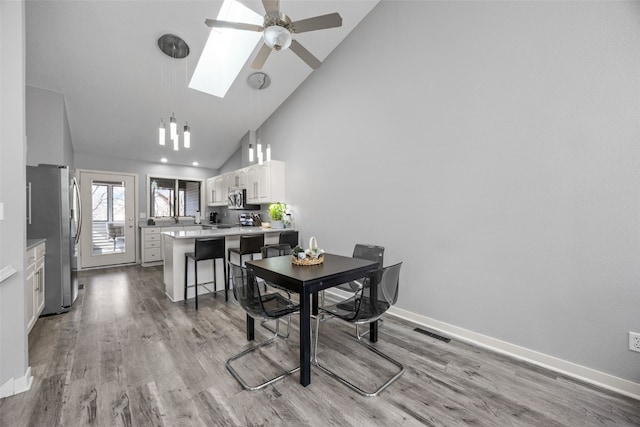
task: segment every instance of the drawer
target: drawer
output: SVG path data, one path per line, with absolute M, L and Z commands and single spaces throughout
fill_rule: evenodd
M 150 235 L 145 235 L 144 238 L 145 243 L 148 242 L 156 241 L 160 241 L 161 235 L 159 234 L 152 234 Z
M 40 244 L 33 249 L 35 249 L 35 253 L 36 259 L 39 258 L 44 257 L 46 252 L 46 244 L 44 243 L 42 243 Z
M 161 243 L 160 240 L 150 241 L 145 240 L 145 249 L 154 248 L 159 248 L 161 247 Z
M 37 258 L 37 255 L 36 248 L 32 248 L 27 251 L 27 265 L 33 264 Z
M 159 235 L 161 231 L 162 230 L 158 227 L 159 228 L 145 228 L 143 229 L 144 233 L 145 236 L 152 235 Z
M 162 261 L 161 250 L 159 247 L 157 248 L 145 249 L 144 254 L 144 262 L 145 262 Z

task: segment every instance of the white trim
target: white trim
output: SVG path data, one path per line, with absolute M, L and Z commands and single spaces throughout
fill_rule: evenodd
M 640 384 L 633 382 L 561 359 L 526 348 L 468 330 L 396 307 L 392 307 L 388 313 L 399 318 L 421 325 L 450 337 L 479 347 L 484 348 L 540 366 L 565 375 L 621 394 L 635 399 L 640 400 Z
M 564 360 L 478 333 L 443 322 L 396 307 L 391 307 L 388 312 L 389 314 L 427 328 L 451 338 L 459 340 L 475 346 L 483 348 L 521 360 L 565 375 L 621 394 L 640 401 L 640 384 L 630 381 Z M 332 289 L 325 292 L 331 297 L 342 297 L 346 295 Z
M 25 373 L 25 375 L 17 379 L 12 377 L 0 386 L 0 398 L 11 396 L 30 390 L 33 382 L 33 377 L 31 374 L 31 367 L 28 367 Z
M 0 269 L 0 283 L 4 281 L 16 273 L 17 273 L 17 271 L 13 266 L 9 265 L 8 265 Z

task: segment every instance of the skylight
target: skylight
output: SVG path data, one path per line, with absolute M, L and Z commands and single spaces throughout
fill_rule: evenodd
M 221 28 L 212 28 L 210 34 L 189 84 L 189 88 L 223 98 L 231 86 L 258 42 L 262 38 L 262 33 L 258 32 Z M 217 17 L 218 20 L 248 23 L 259 25 L 263 25 L 263 17 L 250 9 L 234 0 L 225 0 Z

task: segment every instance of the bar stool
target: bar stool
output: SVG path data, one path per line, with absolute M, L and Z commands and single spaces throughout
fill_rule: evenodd
M 222 259 L 224 278 L 226 285 L 226 270 L 224 269 L 225 255 L 225 237 L 215 237 L 217 238 L 195 239 L 195 252 L 185 253 L 185 279 L 184 298 L 186 303 L 187 297 L 187 290 L 191 287 L 195 287 L 195 306 L 198 310 L 198 286 L 202 286 L 213 283 L 214 287 L 213 293 L 217 291 L 216 259 Z M 213 260 L 213 282 L 198 283 L 198 276 L 197 269 L 198 261 L 203 261 L 206 260 Z M 188 287 L 188 267 L 189 259 L 194 259 L 194 285 Z M 227 300 L 227 287 L 225 286 L 225 297 Z M 205 289 L 211 291 L 205 286 Z
M 289 244 L 291 248 L 295 248 L 298 244 L 299 238 L 298 231 L 288 230 L 290 231 L 284 231 L 280 232 L 279 239 L 279 244 Z
M 227 271 L 227 277 L 231 278 L 230 273 L 231 255 L 235 254 L 239 255 L 240 261 L 238 265 L 242 266 L 243 262 L 243 255 L 251 255 L 251 260 L 253 260 L 255 254 L 261 254 L 261 249 L 264 244 L 264 234 L 256 234 L 254 235 L 242 235 L 240 238 L 240 248 L 229 248 L 227 258 L 228 262 Z M 227 295 L 229 283 L 225 278 L 225 300 L 229 300 Z

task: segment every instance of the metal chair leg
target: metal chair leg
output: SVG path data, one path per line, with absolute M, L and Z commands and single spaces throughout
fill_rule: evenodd
M 400 370 L 395 374 L 381 386 L 373 392 L 366 391 L 348 381 L 348 380 L 340 376 L 325 366 L 322 366 L 317 356 L 318 352 L 319 330 L 322 316 L 319 314 L 316 318 L 316 332 L 312 354 L 314 363 L 323 371 L 335 379 L 339 381 L 359 394 L 366 397 L 374 397 L 378 395 L 402 375 L 405 370 L 404 366 L 394 359 L 378 350 L 378 349 L 361 340 L 361 336 L 358 335 L 356 342 L 364 346 L 376 354 L 385 359 L 397 367 Z
M 234 356 L 228 359 L 226 363 L 226 367 L 232 375 L 242 386 L 246 390 L 254 391 L 259 390 L 283 378 L 300 370 L 299 366 L 290 370 L 288 370 L 264 382 L 254 386 L 248 384 L 232 366 L 232 362 L 236 361 L 244 356 L 272 343 L 276 341 L 279 335 L 279 319 L 276 319 L 276 331 L 274 336 L 254 346 L 249 348 Z M 288 325 L 287 336 L 289 335 L 291 327 L 291 315 L 289 315 L 289 320 Z

